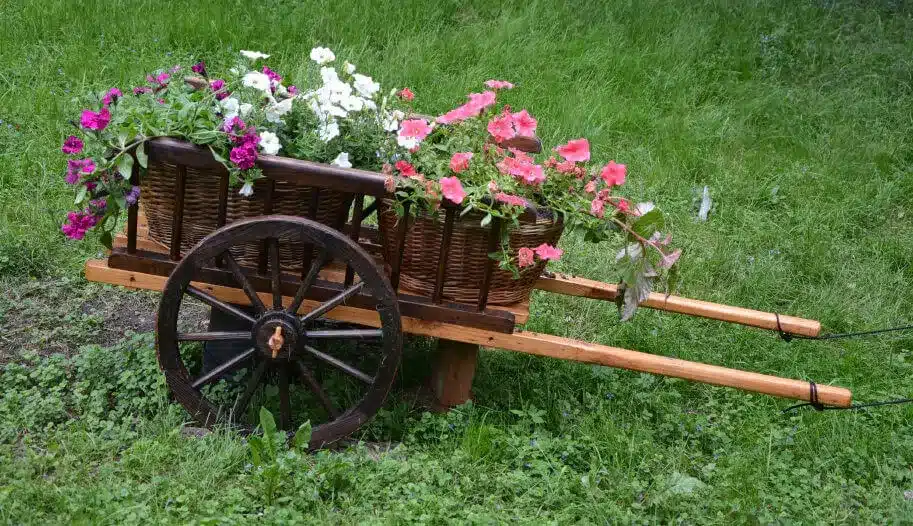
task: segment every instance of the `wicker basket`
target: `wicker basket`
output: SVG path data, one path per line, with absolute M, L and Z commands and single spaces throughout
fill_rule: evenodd
M 487 243 L 489 228 L 479 225 L 483 214 L 471 212 L 456 219 L 452 233 L 443 292 L 444 298 L 461 303 L 474 303 L 478 301 L 482 279 L 488 262 Z M 406 289 L 429 297 L 433 294 L 438 262 L 444 227 L 444 214 L 410 217 L 400 271 L 400 285 Z M 545 267 L 546 262 L 539 262 L 521 272 L 520 279 L 514 279 L 512 273 L 496 268 L 492 274 L 488 303 L 494 305 L 505 305 L 525 301 Z M 510 228 L 510 249 L 514 253 L 521 247 L 535 247 L 543 243 L 556 244 L 563 231 L 564 225 L 560 219 L 540 216 L 535 222 L 521 221 L 519 227 Z M 379 208 L 379 227 L 386 260 L 390 263 L 397 255 L 396 237 L 398 218 L 389 200 L 384 200 Z
M 187 167 L 186 174 L 181 243 L 180 251 L 183 255 L 207 235 L 218 229 L 218 191 L 221 173 Z M 151 161 L 141 183 L 141 199 L 149 227 L 149 236 L 166 247 L 171 245 L 172 226 L 177 167 L 171 164 Z M 273 213 L 308 217 L 312 192 L 311 187 L 276 181 L 271 204 Z M 242 219 L 263 215 L 267 179 L 255 181 L 253 197 L 240 196 L 236 191 L 229 191 L 227 206 L 226 224 Z M 338 192 L 321 190 L 316 221 L 330 225 L 338 225 L 341 215 L 347 219 L 352 196 Z M 304 244 L 291 240 L 280 240 L 280 267 L 289 272 L 301 272 L 304 253 Z M 243 265 L 256 266 L 259 258 L 259 245 L 253 244 L 232 249 L 232 255 Z

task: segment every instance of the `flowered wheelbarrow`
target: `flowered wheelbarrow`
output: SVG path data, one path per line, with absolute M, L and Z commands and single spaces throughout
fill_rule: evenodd
M 408 224 L 405 220 L 383 247 L 376 228 L 365 223 L 388 193 L 382 174 L 269 156 L 259 159 L 268 185 L 261 216 L 226 224 L 227 185 L 221 185 L 218 225 L 222 225 L 186 252 L 181 253 L 185 178 L 188 171 L 225 171 L 208 150 L 168 138 L 150 142 L 150 163 L 177 165 L 170 247 L 151 240 L 137 202 L 130 206 L 126 231 L 117 237 L 108 258 L 86 262 L 88 280 L 162 292 L 156 323 L 156 346 L 159 361 L 173 395 L 198 423 L 207 427 L 222 421 L 243 424 L 256 397 L 266 392 L 278 397 L 281 426 L 290 431 L 294 423 L 309 420 L 314 424 L 310 447 L 324 447 L 356 431 L 377 413 L 390 389 L 400 363 L 403 333 L 440 338 L 440 357 L 432 377 L 432 390 L 440 405 L 451 406 L 467 401 L 480 346 L 640 371 L 841 407 L 850 406 L 851 394 L 847 389 L 794 380 L 666 357 L 518 329 L 529 317 L 528 303 L 494 307 L 487 300 L 495 261 L 489 261 L 480 276 L 478 299 L 469 303 L 450 303 L 441 293 L 448 274 L 449 227 L 440 238 L 435 284 L 430 294 L 416 294 L 400 286 L 400 266 Z M 654 293 L 642 304 L 646 307 L 805 336 L 817 336 L 821 325 L 815 321 Z M 302 185 L 312 189 L 311 212 L 317 214 L 320 192 L 342 192 L 352 197 L 351 211 L 333 228 L 303 216 L 273 215 L 268 186 L 276 183 Z M 619 294 L 615 285 L 557 274 L 538 278 L 535 289 L 559 294 L 611 301 Z M 243 330 L 185 330 L 181 319 L 195 301 L 236 320 Z M 213 368 L 199 365 L 200 342 L 234 342 L 239 351 Z M 280 266 L 280 250 L 288 243 L 307 246 L 294 274 Z M 239 246 L 258 250 L 257 264 L 238 260 Z M 371 350 L 350 343 L 372 341 Z M 497 218 L 489 229 L 497 236 Z

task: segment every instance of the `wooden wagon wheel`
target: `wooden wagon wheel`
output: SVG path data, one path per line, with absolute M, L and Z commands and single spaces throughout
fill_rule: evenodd
M 175 397 L 200 424 L 207 427 L 219 421 L 230 421 L 249 429 L 243 422 L 253 396 L 272 378 L 277 382 L 282 428 L 291 432 L 293 421 L 290 379 L 300 379 L 295 393 L 311 401 L 316 409 L 306 415 L 314 425 L 310 447 L 320 448 L 350 434 L 375 415 L 391 387 L 400 360 L 402 343 L 401 323 L 396 296 L 390 284 L 368 253 L 338 230 L 301 217 L 275 215 L 239 221 L 215 231 L 197 244 L 171 273 L 163 292 L 156 321 L 156 346 L 159 364 Z M 184 296 L 190 296 L 239 320 L 245 330 L 187 333 L 178 332 L 179 313 Z M 376 304 L 381 327 L 329 330 L 319 327 L 320 317 L 355 296 L 368 294 Z M 212 268 L 218 260 L 237 287 L 243 290 L 252 306 L 250 310 L 239 309 L 192 285 L 204 268 Z M 329 299 L 319 304 L 307 303 L 313 309 L 302 315 L 300 309 L 322 266 L 333 259 L 351 268 L 349 286 L 340 286 Z M 193 361 L 182 345 L 211 341 L 245 342 L 242 351 L 209 371 L 191 374 Z M 279 267 L 279 244 L 287 242 L 303 242 L 314 246 L 316 255 L 303 279 L 293 282 Z M 258 277 L 240 267 L 229 249 L 251 243 L 265 243 L 269 275 Z M 372 356 L 341 357 L 326 347 L 328 343 L 367 339 L 378 344 Z M 218 401 L 209 390 L 228 377 L 233 380 L 236 393 L 228 400 Z M 326 388 L 327 381 L 338 388 L 335 392 Z M 260 283 L 260 294 L 253 283 Z

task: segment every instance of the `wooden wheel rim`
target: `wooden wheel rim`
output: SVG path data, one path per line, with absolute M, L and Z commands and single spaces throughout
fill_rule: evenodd
M 159 363 L 170 389 L 178 400 L 200 425 L 209 427 L 225 416 L 225 412 L 208 400 L 192 385 L 193 381 L 180 355 L 177 322 L 181 301 L 196 271 L 233 246 L 291 234 L 323 250 L 334 259 L 345 263 L 353 269 L 376 302 L 382 330 L 382 348 L 377 372 L 362 399 L 334 419 L 313 427 L 310 448 L 324 447 L 352 433 L 374 416 L 381 406 L 395 378 L 401 355 L 402 340 L 400 316 L 395 292 L 370 255 L 356 243 L 334 229 L 308 219 L 294 216 L 273 215 L 238 221 L 215 231 L 201 241 L 187 254 L 170 275 L 162 294 L 156 320 L 156 350 Z

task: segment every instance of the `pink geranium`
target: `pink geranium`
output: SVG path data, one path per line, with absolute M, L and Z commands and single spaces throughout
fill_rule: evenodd
M 590 181 L 584 186 L 584 191 L 588 193 L 594 193 L 596 188 L 596 182 L 594 181 Z
M 461 204 L 466 195 L 465 192 L 460 181 L 457 177 L 446 177 L 440 179 L 441 190 L 445 198 L 454 203 L 455 204 Z
M 537 126 L 537 120 L 530 115 L 525 109 L 524 109 L 519 112 L 513 113 L 512 118 L 513 125 L 518 135 L 533 137 Z
M 414 138 L 420 141 L 424 139 L 427 135 L 431 133 L 432 129 L 426 120 L 422 119 L 411 119 L 403 121 L 400 127 L 399 134 L 400 137 L 409 138 Z
M 417 175 L 417 173 L 413 165 L 403 160 L 399 160 L 394 164 L 395 169 L 400 172 L 401 175 L 405 177 L 413 177 Z
M 408 101 L 412 101 L 415 96 L 413 92 L 407 87 L 402 88 L 397 94 L 401 99 Z
M 600 176 L 607 185 L 612 186 L 617 186 L 621 185 L 625 182 L 626 174 L 626 165 L 613 162 L 615 161 L 611 161 L 603 167 Z
M 452 155 L 449 165 L 451 170 L 456 173 L 459 173 L 469 168 L 469 160 L 473 157 L 473 152 L 457 152 Z
M 94 112 L 90 110 L 83 110 L 81 117 L 81 124 L 84 128 L 97 131 L 104 130 L 110 122 L 111 116 L 110 112 L 107 108 L 103 108 L 98 112 Z
M 492 89 L 511 89 L 515 86 L 513 84 L 507 81 L 500 80 L 496 80 L 492 79 L 485 82 L 485 86 Z
M 83 141 L 77 137 L 70 135 L 64 142 L 61 149 L 63 153 L 72 155 L 81 153 L 83 149 L 84 145 Z
M 518 250 L 518 265 L 522 268 L 534 265 L 534 257 L 535 253 L 531 248 L 523 247 Z
M 590 157 L 589 143 L 587 139 L 583 138 L 569 141 L 567 144 L 560 146 L 555 149 L 562 157 L 568 161 L 579 162 L 584 162 L 589 161 Z
M 548 261 L 557 261 L 563 255 L 563 250 L 548 244 L 544 243 L 539 246 L 535 248 L 535 252 L 539 257 L 540 259 Z
M 604 215 L 604 208 L 605 202 L 597 197 L 591 201 L 590 214 L 601 219 Z
M 513 126 L 511 116 L 508 114 L 503 114 L 493 118 L 488 122 L 487 129 L 496 142 L 502 142 L 514 137 L 516 133 Z
M 500 191 L 499 187 L 495 181 L 491 180 L 488 184 L 487 187 L 489 192 L 494 194 L 499 192 Z

